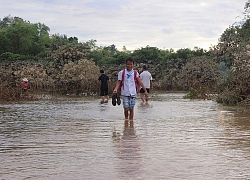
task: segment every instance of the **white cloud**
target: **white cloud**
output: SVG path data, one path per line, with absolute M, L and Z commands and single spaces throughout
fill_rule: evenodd
M 105 46 L 115 44 L 120 50 L 124 45 L 131 50 L 147 46 L 155 46 L 159 48 L 173 48 L 177 49 L 184 48 L 192 48 L 196 46 L 207 49 L 209 47 L 216 44 L 220 36 L 226 28 L 243 18 L 236 19 L 237 16 L 242 16 L 246 0 L 223 0 L 209 0 L 208 2 L 197 0 L 192 0 L 188 1 L 182 0 L 176 0 L 172 1 L 168 0 L 136 0 L 125 0 L 121 1 L 113 0 L 74 0 L 70 1 L 62 0 L 21 0 L 0 0 L 0 19 L 8 15 L 20 17 L 33 23 L 40 22 L 45 24 L 50 27 L 52 34 L 56 33 L 65 34 L 69 37 L 72 36 L 78 37 L 80 41 L 84 42 L 93 39 L 97 40 L 97 44 Z

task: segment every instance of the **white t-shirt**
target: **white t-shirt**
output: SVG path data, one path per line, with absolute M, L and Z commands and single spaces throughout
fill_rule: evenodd
M 141 78 L 143 85 L 144 83 L 145 88 L 150 88 L 150 80 L 152 80 L 152 76 L 151 73 L 145 70 L 140 74 L 140 80 Z
M 125 71 L 125 73 L 123 78 L 123 82 L 120 82 L 124 84 L 123 85 L 121 88 L 121 95 L 126 96 L 136 96 L 136 88 L 134 78 L 134 72 L 133 68 L 129 73 L 126 68 Z M 118 74 L 118 80 L 122 80 L 122 76 L 123 70 L 121 70 Z M 136 76 L 137 77 L 139 77 L 139 73 L 137 71 Z

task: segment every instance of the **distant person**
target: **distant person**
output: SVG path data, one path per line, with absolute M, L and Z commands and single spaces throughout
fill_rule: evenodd
M 125 120 L 133 120 L 134 114 L 134 106 L 136 102 L 136 98 L 137 92 L 136 88 L 137 84 L 141 85 L 144 90 L 146 91 L 145 96 L 147 96 L 147 92 L 139 76 L 139 74 L 137 71 L 133 70 L 134 64 L 134 60 L 132 57 L 128 57 L 126 60 L 126 68 L 118 73 L 118 79 L 115 87 L 113 91 L 112 102 L 113 105 L 115 105 L 117 94 L 118 89 L 121 88 L 121 92 L 123 103 L 124 112 Z
M 147 66 L 144 64 L 142 67 L 142 73 L 140 74 L 140 78 L 145 87 L 148 94 L 150 93 L 150 88 L 152 91 L 153 87 L 152 76 L 150 72 L 147 70 Z M 142 102 L 146 102 L 144 101 L 148 102 L 148 95 L 145 94 L 145 91 L 141 86 L 140 91 L 140 95 Z
M 102 102 L 101 100 L 102 104 L 104 102 L 108 102 L 109 98 L 108 91 L 108 83 L 110 82 L 109 78 L 105 73 L 104 75 L 104 70 L 101 69 L 100 71 L 101 75 L 99 76 L 98 81 L 100 85 L 100 90 L 102 98 Z M 106 96 L 106 101 L 105 99 Z
M 26 78 L 25 77 L 22 81 L 22 89 L 25 93 L 27 90 L 29 85 L 28 84 L 28 79 Z

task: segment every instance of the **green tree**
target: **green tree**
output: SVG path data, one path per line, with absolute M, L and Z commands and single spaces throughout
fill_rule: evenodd
M 84 43 L 92 50 L 96 50 L 94 49 L 97 48 L 96 44 L 97 40 L 94 40 L 92 39 Z
M 78 43 L 78 38 L 76 37 L 71 37 L 67 39 L 70 41 L 68 42 L 73 43 Z
M 11 53 L 23 55 L 30 55 L 35 56 L 40 53 L 44 51 L 49 50 L 48 49 L 50 42 L 49 33 L 49 29 L 46 25 L 39 23 L 32 24 L 23 20 L 22 18 L 16 17 L 12 18 L 14 17 L 7 16 L 0 21 L 0 35 L 1 39 L 0 44 L 0 53 L 10 52 Z
M 161 57 L 161 51 L 156 47 L 145 46 L 147 47 L 136 50 L 133 52 L 133 56 L 136 61 L 136 62 L 141 63 L 148 63 L 149 61 L 156 64 L 162 60 Z
M 1 38 L 0 43 L 0 54 L 4 53 L 5 52 L 10 51 L 11 47 L 10 42 L 7 37 L 6 34 L 7 30 L 5 29 L 0 29 L 0 40 Z
M 0 29 L 6 28 L 14 24 L 14 23 L 23 22 L 25 21 L 21 18 L 17 17 L 12 17 L 9 15 L 5 17 L 1 20 L 0 18 Z
M 29 24 L 21 21 L 19 22 L 18 22 L 9 27 L 6 33 L 6 35 L 8 39 L 11 43 L 11 48 L 12 46 L 11 52 L 18 54 L 28 55 L 29 54 L 35 55 L 38 52 L 34 52 L 33 46 L 34 40 L 35 39 L 37 39 L 37 31 L 35 27 L 35 26 Z
M 103 47 L 99 47 L 95 46 L 91 51 L 89 54 L 89 59 L 92 59 L 97 65 L 102 66 L 114 64 L 118 64 L 120 60 L 117 59 L 118 56 L 119 58 L 121 54 L 117 49 L 113 43 L 112 45 Z M 123 62 L 124 64 L 124 61 Z
M 69 39 L 68 41 L 67 35 L 62 35 L 58 33 L 56 34 L 51 35 L 51 49 L 52 51 L 57 50 L 62 46 L 65 45 L 69 44 Z
M 50 49 L 51 39 L 49 35 L 50 29 L 49 27 L 44 24 L 40 23 L 35 23 L 37 24 L 33 24 L 35 25 L 38 32 L 37 37 L 37 41 L 33 43 L 35 47 L 35 43 L 37 47 L 37 54 L 39 54 L 43 57 L 46 57 L 47 54 Z

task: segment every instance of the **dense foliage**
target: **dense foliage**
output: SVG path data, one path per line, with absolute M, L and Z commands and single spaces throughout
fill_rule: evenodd
M 221 70 L 221 76 L 218 82 L 218 91 L 219 95 L 218 98 L 218 102 L 231 105 L 239 104 L 249 106 L 250 90 L 250 69 L 249 71 L 250 63 L 249 59 L 250 55 L 250 22 L 249 15 L 250 1 L 248 1 L 245 6 L 245 17 L 241 22 L 235 23 L 235 25 L 231 26 L 224 31 L 220 38 L 217 46 L 213 47 L 212 51 L 215 55 L 214 59 L 221 64 L 225 65 Z

